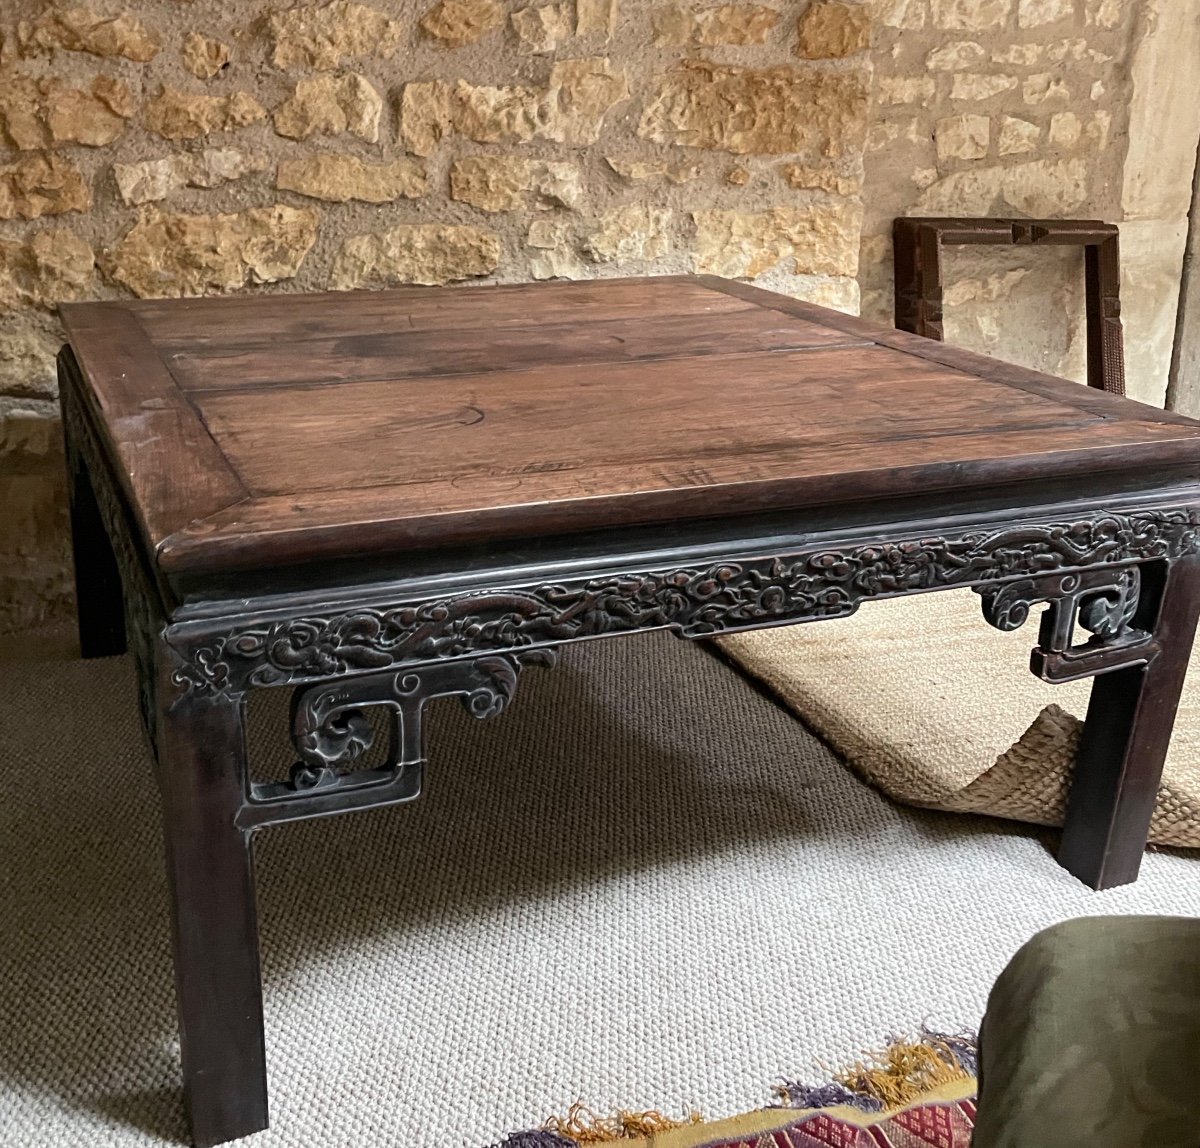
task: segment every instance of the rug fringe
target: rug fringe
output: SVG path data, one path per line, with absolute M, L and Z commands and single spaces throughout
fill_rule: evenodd
M 976 1036 L 968 1032 L 942 1033 L 923 1027 L 917 1040 L 893 1037 L 883 1051 L 863 1053 L 861 1059 L 849 1068 L 833 1074 L 834 1083 L 817 1086 L 783 1079 L 772 1089 L 787 1108 L 810 1109 L 844 1104 L 868 1112 L 881 1112 L 901 1108 L 933 1090 L 951 1083 L 972 1079 L 977 1075 L 978 1055 Z
M 923 1026 L 916 1040 L 893 1036 L 882 1051 L 864 1052 L 853 1066 L 833 1075 L 833 1083 L 814 1085 L 783 1079 L 772 1087 L 781 1107 L 804 1110 L 844 1105 L 869 1113 L 884 1113 L 903 1107 L 946 1085 L 976 1079 L 978 1064 L 977 1036 L 969 1032 L 942 1033 Z M 552 1116 L 537 1130 L 512 1134 L 493 1148 L 566 1148 L 642 1140 L 679 1128 L 703 1124 L 703 1116 L 694 1110 L 678 1121 L 656 1110 L 641 1111 L 619 1110 L 604 1117 L 580 1102 L 574 1103 L 565 1117 Z
M 866 1052 L 861 1059 L 844 1072 L 835 1076 L 835 1080 L 859 1095 L 879 1101 L 884 1111 L 901 1108 L 933 1090 L 952 1083 L 968 1079 L 974 1074 L 967 1071 L 960 1062 L 953 1046 L 944 1035 L 926 1032 L 915 1042 L 894 1038 L 882 1052 Z
M 589 1144 L 600 1144 L 642 1139 L 678 1128 L 703 1123 L 703 1116 L 694 1110 L 681 1120 L 676 1120 L 656 1110 L 641 1111 L 619 1110 L 609 1116 L 600 1116 L 581 1102 L 576 1102 L 571 1107 L 566 1117 L 551 1116 L 543 1126 L 542 1131 L 566 1138 L 578 1145 Z
M 534 1130 L 511 1133 L 491 1148 L 577 1148 L 576 1143 L 550 1131 L 542 1130 Z

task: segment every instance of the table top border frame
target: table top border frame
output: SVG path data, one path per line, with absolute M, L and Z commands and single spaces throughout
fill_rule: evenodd
M 199 555 L 206 549 L 205 532 L 240 506 L 256 501 L 244 487 L 195 409 L 171 378 L 130 308 L 120 303 L 72 304 L 64 309 L 68 330 L 103 339 L 107 347 L 115 337 L 132 365 L 147 354 L 155 359 L 147 369 L 158 386 L 168 385 L 179 401 L 162 410 L 151 400 L 150 410 L 144 409 L 146 381 L 136 379 L 118 410 L 98 411 L 99 400 L 87 379 L 87 369 L 70 344 L 63 356 L 110 458 L 119 460 L 113 468 L 142 532 L 144 546 L 154 554 L 156 567 L 167 580 L 215 577 L 240 568 L 226 553 L 216 563 L 191 562 L 172 552 L 193 545 Z M 840 331 L 859 341 L 908 354 L 1071 406 L 1094 418 L 1129 420 L 1127 401 L 1085 387 L 1064 395 L 1061 380 L 898 331 L 748 285 L 710 276 L 685 276 L 666 279 L 697 285 Z M 147 515 L 154 479 L 140 480 L 145 472 L 135 450 L 132 462 L 115 447 L 105 421 L 114 418 L 147 419 L 172 451 L 187 457 L 194 443 L 205 464 L 212 463 L 211 482 L 201 486 L 211 508 L 199 517 L 171 500 Z M 1156 471 L 1179 470 L 1200 454 L 1200 441 L 1184 436 L 1155 445 Z M 1200 430 L 1200 425 L 1186 417 L 1148 407 L 1136 412 L 1141 422 Z M 318 552 L 303 560 L 290 559 L 276 564 L 279 570 L 313 565 L 351 552 L 340 536 L 328 554 Z M 1100 464 L 1089 460 L 1091 450 L 1080 450 L 1070 473 L 1099 475 Z M 599 523 L 599 529 L 653 527 L 650 517 L 634 517 Z M 432 552 L 451 550 L 463 544 L 462 538 L 417 542 Z M 518 546 L 530 534 L 527 527 L 506 532 L 501 544 Z M 766 514 L 781 508 L 766 495 L 750 514 Z M 545 537 L 590 533 L 591 527 L 548 530 Z M 971 489 L 980 491 L 1011 481 L 1000 474 Z M 795 480 L 765 480 L 757 486 L 794 487 Z M 394 538 L 392 550 L 416 543 L 412 537 Z M 151 540 L 170 522 L 172 526 L 156 546 Z M 836 499 L 821 499 L 812 505 L 839 505 Z M 245 568 L 266 567 L 259 556 Z M 1134 472 L 1146 465 L 1137 461 L 1124 468 Z M 320 533 L 321 527 L 307 527 L 302 533 Z M 607 503 L 619 506 L 621 499 L 606 498 Z M 95 327 L 102 315 L 105 321 L 101 331 Z M 697 490 L 707 500 L 707 487 Z

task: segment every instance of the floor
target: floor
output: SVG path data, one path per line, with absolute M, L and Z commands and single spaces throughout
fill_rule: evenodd
M 1051 834 L 1001 822 L 897 807 L 859 782 L 792 718 L 702 647 L 652 635 L 571 647 L 555 671 L 530 670 L 510 712 L 492 722 L 474 722 L 457 706 L 436 712 L 425 796 L 405 807 L 266 831 L 258 851 L 273 1129 L 248 1142 L 259 1148 L 483 1147 L 583 1098 L 595 1107 L 652 1106 L 717 1116 L 764 1105 L 778 1076 L 818 1078 L 880 1039 L 921 1025 L 975 1026 L 994 975 L 1025 938 L 1056 919 L 1099 913 L 1200 914 L 1200 858 L 1150 854 L 1138 885 L 1094 895 L 1054 865 Z M 23 1147 L 171 1145 L 184 1139 L 158 820 L 127 661 L 6 662 L 0 711 L 0 1142 Z M 266 771 L 285 765 L 276 696 L 253 709 L 253 739 Z

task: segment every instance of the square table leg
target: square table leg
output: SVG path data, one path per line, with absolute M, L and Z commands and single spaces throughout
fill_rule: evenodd
M 244 798 L 246 770 L 243 700 L 239 694 L 197 698 L 164 691 L 174 701 L 159 708 L 156 730 L 170 896 L 184 1091 L 195 1145 L 202 1148 L 253 1133 L 268 1126 L 267 1088 L 251 833 L 235 823 Z
M 1096 890 L 1135 882 L 1145 847 L 1200 611 L 1200 556 L 1185 556 L 1167 564 L 1149 564 L 1143 568 L 1143 599 L 1135 623 L 1153 631 L 1159 649 L 1149 662 L 1120 669 L 1095 677 L 1078 755 L 1059 855 L 1060 864 Z
M 69 499 L 79 640 L 83 658 L 114 656 L 126 651 L 126 629 L 120 570 L 97 501 L 87 467 L 68 437 L 67 448 L 69 463 Z

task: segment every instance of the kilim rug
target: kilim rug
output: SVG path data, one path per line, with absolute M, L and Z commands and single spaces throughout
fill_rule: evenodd
M 848 761 L 860 775 L 897 801 L 942 810 L 985 814 L 1043 825 L 1061 825 L 1090 682 L 1050 686 L 1028 672 L 1029 653 L 1036 633 L 1036 619 L 1011 634 L 994 630 L 982 620 L 979 597 L 970 591 L 946 591 L 865 605 L 852 618 L 723 637 L 717 643 L 726 656 L 769 689 Z M 1161 845 L 1200 849 L 1200 643 L 1182 699 L 1151 830 L 1151 841 Z
M 625 1148 L 969 1148 L 975 1121 L 977 1055 L 974 1038 L 925 1032 L 917 1041 L 893 1041 L 888 1048 L 845 1071 L 831 1084 L 815 1086 L 783 1081 L 774 1090 L 782 1104 L 731 1118 L 706 1123 L 697 1113 L 676 1121 L 656 1112 L 620 1112 L 604 1118 L 577 1104 L 564 1118 L 551 1118 L 540 1129 L 512 1134 L 492 1148 L 586 1148 L 590 1145 L 619 1144 Z

